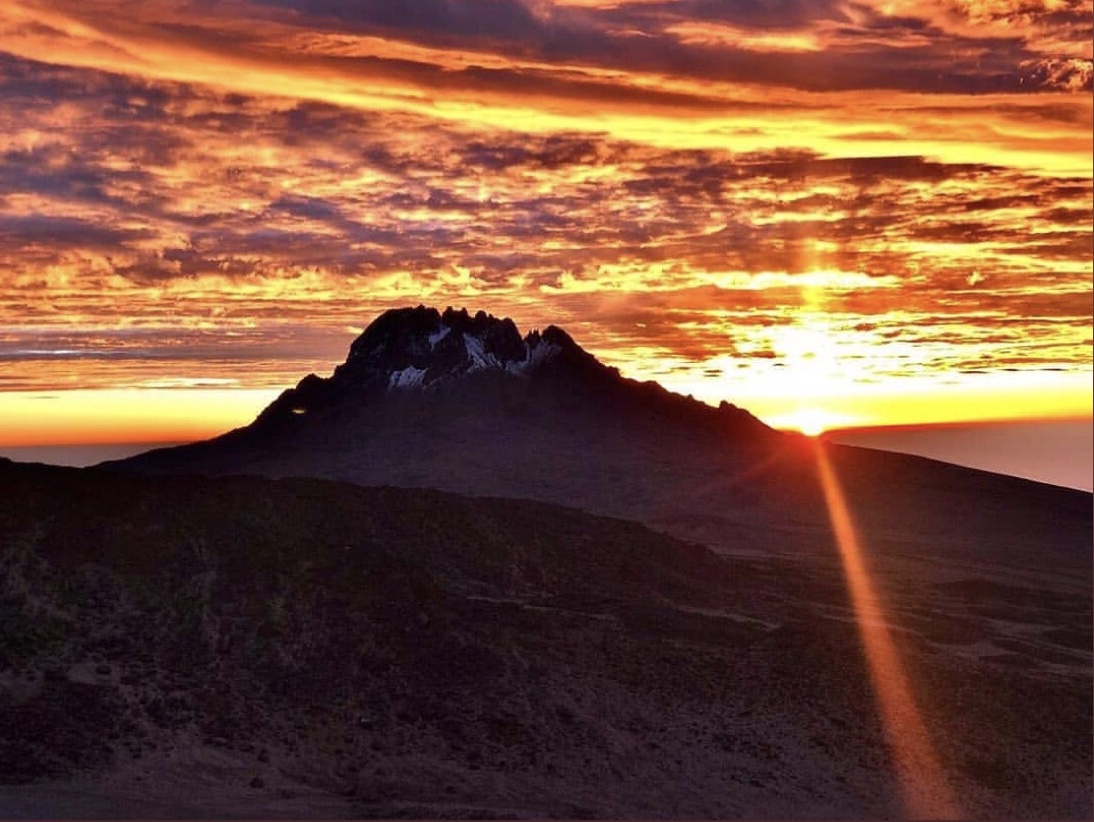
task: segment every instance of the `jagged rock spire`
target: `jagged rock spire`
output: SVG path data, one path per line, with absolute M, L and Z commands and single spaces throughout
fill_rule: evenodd
M 517 376 L 526 376 L 560 356 L 595 361 L 563 331 L 552 325 L 541 334 L 534 330 L 522 338 L 514 321 L 479 311 L 472 315 L 465 309 L 448 308 L 442 312 L 420 305 L 413 308 L 392 309 L 380 315 L 352 344 L 346 362 L 336 369 L 332 378 L 335 383 L 347 387 L 383 387 L 388 389 L 426 387 L 439 381 L 481 371 L 501 371 Z
M 335 369 L 330 379 L 309 374 L 295 388 L 285 392 L 262 416 L 268 419 L 290 413 L 299 415 L 362 395 L 377 395 L 400 390 L 428 390 L 478 373 L 492 373 L 519 379 L 530 379 L 542 371 L 613 375 L 618 372 L 599 363 L 560 328 L 549 326 L 541 333 L 535 329 L 524 337 L 510 318 L 498 318 L 482 310 L 472 315 L 465 309 L 446 308 L 444 312 L 423 305 L 388 310 L 375 319 L 351 345 L 346 361 Z

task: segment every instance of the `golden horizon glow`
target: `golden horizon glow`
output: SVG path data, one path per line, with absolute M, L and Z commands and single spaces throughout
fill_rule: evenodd
M 838 417 L 818 408 L 807 407 L 793 410 L 782 415 L 764 421 L 776 429 L 796 431 L 814 439 L 830 429 L 838 428 L 841 424 L 846 424 L 847 419 Z
M 210 438 L 247 424 L 281 392 L 275 389 L 161 389 L 84 390 L 53 392 L 0 392 L 0 416 L 5 422 L 0 438 L 0 446 L 19 447 L 37 446 L 122 445 L 133 443 L 190 442 Z
M 261 410 L 293 383 L 260 388 L 217 388 L 158 385 L 126 389 L 83 389 L 43 391 L 0 391 L 0 447 L 121 444 L 151 442 L 189 442 L 213 437 L 251 423 Z M 667 387 L 715 406 L 724 399 L 736 403 L 776 429 L 796 431 L 813 436 L 840 429 L 931 426 L 948 424 L 1067 420 L 1089 420 L 1093 417 L 1090 385 L 1079 378 L 1048 414 L 1042 412 L 1046 405 L 1036 400 L 1039 388 L 1036 380 L 985 387 L 979 394 L 961 385 L 937 386 L 928 381 L 905 386 L 895 395 L 891 386 L 873 386 L 873 393 L 834 391 L 816 405 L 805 406 L 791 389 L 767 396 L 760 387 L 698 385 L 667 383 Z

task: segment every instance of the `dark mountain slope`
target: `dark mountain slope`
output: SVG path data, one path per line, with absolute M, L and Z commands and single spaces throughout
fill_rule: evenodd
M 298 479 L 156 477 L 0 463 L 0 783 L 0 811 L 10 815 L 290 816 L 889 816 L 899 812 L 895 782 L 843 583 L 832 569 L 779 558 L 780 544 L 763 556 L 727 559 L 626 522 L 538 503 Z M 1047 586 L 957 579 L 895 600 L 892 617 L 941 760 L 966 810 L 1006 817 L 1090 815 L 1090 596 Z

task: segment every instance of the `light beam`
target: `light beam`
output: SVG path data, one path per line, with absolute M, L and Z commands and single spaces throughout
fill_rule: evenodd
M 853 605 L 857 626 L 865 650 L 872 683 L 898 779 L 906 815 L 913 818 L 944 819 L 962 818 L 963 814 L 941 767 L 921 712 L 917 706 L 903 665 L 886 622 L 884 609 L 875 590 L 841 486 L 828 458 L 824 444 L 811 438 L 820 480 Z

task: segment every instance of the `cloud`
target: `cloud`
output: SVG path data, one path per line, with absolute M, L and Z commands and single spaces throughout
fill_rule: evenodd
M 339 361 L 353 332 L 376 311 L 410 301 L 483 306 L 527 324 L 563 323 L 611 362 L 625 366 L 765 373 L 783 359 L 796 328 L 814 322 L 864 378 L 1018 359 L 1023 326 L 1039 339 L 1024 355 L 1030 363 L 1083 365 L 1074 318 L 1090 313 L 1090 103 L 1088 62 L 1082 4 L 1052 9 L 1038 3 L 622 2 L 608 4 L 523 2 L 202 2 L 201 14 L 155 0 L 118 11 L 117 3 L 15 0 L 0 15 L 0 329 L 0 354 L 20 386 L 140 384 L 150 378 L 220 380 L 244 373 L 254 385 L 280 385 Z

